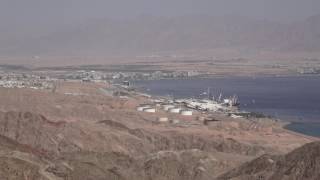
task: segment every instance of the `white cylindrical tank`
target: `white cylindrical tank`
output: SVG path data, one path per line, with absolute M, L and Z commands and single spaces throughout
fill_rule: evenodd
M 156 111 L 156 109 L 152 108 L 147 108 L 142 111 L 150 113 L 155 113 Z
M 163 109 L 166 111 L 168 111 L 170 109 L 176 107 L 173 105 L 163 105 Z
M 169 112 L 172 113 L 180 113 L 180 108 L 173 108 L 169 109 Z
M 139 112 L 145 111 L 143 110 L 151 107 L 149 106 L 139 106 L 138 108 L 137 106 L 137 111 L 141 111 Z
M 168 122 L 170 120 L 166 117 L 161 117 L 157 119 L 159 120 L 157 121 L 162 122 Z
M 187 110 L 182 110 L 181 113 L 181 115 L 186 116 L 192 116 L 193 115 L 193 111 Z

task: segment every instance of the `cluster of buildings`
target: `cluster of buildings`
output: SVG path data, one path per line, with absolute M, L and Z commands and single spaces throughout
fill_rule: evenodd
M 194 77 L 202 75 L 197 71 L 183 71 L 175 72 L 157 71 L 153 71 L 147 72 L 143 71 L 137 72 L 113 72 L 91 71 L 77 71 L 75 72 L 69 73 L 64 75 L 61 78 L 69 80 L 80 80 L 85 82 L 89 81 L 94 82 L 104 81 L 123 80 L 150 80 L 165 79 L 186 78 Z
M 0 73 L 0 87 L 11 88 L 22 88 L 41 89 L 53 89 L 54 87 L 54 80 L 48 77 L 35 75 L 26 74 L 12 73 Z
M 320 68 L 310 67 L 301 67 L 303 68 L 298 68 L 297 71 L 299 74 L 320 74 Z
M 200 74 L 199 72 L 195 71 L 178 71 L 170 72 L 158 71 L 154 71 L 156 72 L 144 73 L 136 73 L 135 76 L 132 77 L 136 79 L 149 80 L 166 79 L 167 79 L 186 78 L 191 77 L 199 76 Z
M 55 88 L 54 82 L 60 80 L 70 81 L 85 82 L 113 82 L 117 83 L 122 82 L 127 82 L 135 80 L 153 80 L 162 79 L 185 78 L 198 76 L 201 74 L 196 71 L 170 72 L 160 71 L 147 71 L 131 72 L 107 71 L 109 72 L 101 71 L 90 71 L 82 70 L 80 71 L 68 71 L 52 77 L 39 75 L 36 75 L 36 73 L 12 72 L 0 72 L 0 87 L 11 88 L 21 88 L 44 89 L 51 89 Z
M 107 79 L 107 75 L 105 73 L 94 71 L 87 71 L 81 70 L 83 71 L 77 71 L 64 74 L 59 77 L 59 79 L 70 80 L 76 80 L 86 82 L 99 82 Z

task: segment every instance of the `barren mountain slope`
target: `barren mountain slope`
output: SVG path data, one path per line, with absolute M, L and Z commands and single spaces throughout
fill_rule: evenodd
M 102 86 L 90 83 L 76 84 L 70 84 L 62 84 L 55 93 L 44 91 L 39 91 L 24 89 L 6 89 L 0 88 L 0 143 L 1 147 L 0 154 L 0 176 L 19 179 L 116 179 L 147 180 L 152 179 L 159 180 L 170 179 L 174 180 L 197 179 L 212 179 L 231 169 L 260 155 L 267 153 L 278 154 L 289 151 L 313 140 L 309 138 L 290 134 L 274 124 L 266 124 L 244 120 L 234 120 L 219 116 L 215 117 L 224 121 L 206 126 L 195 119 L 166 114 L 160 111 L 155 114 L 140 113 L 135 110 L 136 105 L 149 100 L 139 97 L 134 97 L 127 99 L 106 96 L 98 89 Z M 178 125 L 167 123 L 162 124 L 156 122 L 157 116 L 168 115 L 169 118 L 179 118 L 182 124 Z M 79 93 L 75 95 L 64 94 L 69 92 Z
M 97 179 L 105 179 L 105 177 L 110 177 L 110 179 L 116 179 L 121 177 L 125 179 L 142 177 L 156 179 L 164 176 L 170 179 L 193 179 L 194 176 L 199 175 L 199 168 L 205 171 L 205 167 L 219 170 L 214 173 L 210 171 L 206 176 L 210 176 L 235 166 L 247 159 L 251 159 L 245 155 L 255 155 L 257 152 L 250 149 L 255 148 L 235 141 L 225 140 L 220 138 L 214 139 L 209 139 L 204 136 L 195 136 L 191 134 L 170 133 L 164 134 L 160 132 L 153 132 L 141 129 L 131 129 L 122 124 L 111 121 L 104 121 L 97 123 L 79 123 L 54 122 L 47 120 L 44 116 L 30 113 L 7 112 L 9 113 L 1 113 L 1 128 L 0 133 L 4 140 L 9 140 L 15 143 L 12 147 L 15 151 L 10 149 L 2 156 L 4 161 L 3 166 L 7 166 L 14 169 L 18 173 L 25 173 L 19 166 L 24 164 L 35 173 L 40 172 L 42 167 L 49 174 L 54 177 L 59 177 L 77 179 L 81 177 Z M 223 151 L 235 153 L 227 156 L 242 157 L 235 161 L 228 160 L 214 157 L 217 151 Z M 244 154 L 243 157 L 235 154 Z M 6 159 L 8 153 L 10 158 Z M 42 160 L 37 161 L 33 158 Z M 187 161 L 190 165 L 186 166 Z M 225 147 L 222 149 L 218 147 Z M 238 147 L 240 151 L 236 150 Z
M 315 142 L 304 145 L 304 146 L 293 151 L 286 155 L 282 156 L 275 156 L 265 155 L 257 159 L 243 165 L 238 168 L 231 171 L 225 174 L 218 178 L 220 180 L 226 179 L 227 180 L 231 179 L 236 180 L 253 180 L 257 179 L 274 180 L 316 180 L 320 179 L 320 142 Z

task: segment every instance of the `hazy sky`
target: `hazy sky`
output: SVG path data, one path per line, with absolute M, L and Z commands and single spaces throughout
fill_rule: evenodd
M 118 17 L 131 17 L 146 14 L 172 16 L 190 14 L 229 15 L 231 14 L 244 16 L 255 17 L 261 19 L 269 19 L 279 21 L 286 21 L 301 20 L 309 16 L 320 13 L 320 0 L 0 0 L 0 16 L 1 26 L 8 24 L 32 23 L 36 22 L 43 23 L 60 23 L 62 22 L 66 23 L 82 21 L 93 18 Z

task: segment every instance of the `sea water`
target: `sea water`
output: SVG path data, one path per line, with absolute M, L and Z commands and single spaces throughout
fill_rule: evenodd
M 320 76 L 295 76 L 293 77 L 221 77 L 206 79 L 187 79 L 139 81 L 135 82 L 135 86 L 139 89 L 151 95 L 164 96 L 170 96 L 176 98 L 189 98 L 193 97 L 198 98 L 205 98 L 209 93 L 217 98 L 221 93 L 223 97 L 229 97 L 235 95 L 237 95 L 241 104 L 241 109 L 246 111 L 263 113 L 280 119 L 295 122 L 286 128 L 309 135 L 320 136 Z

